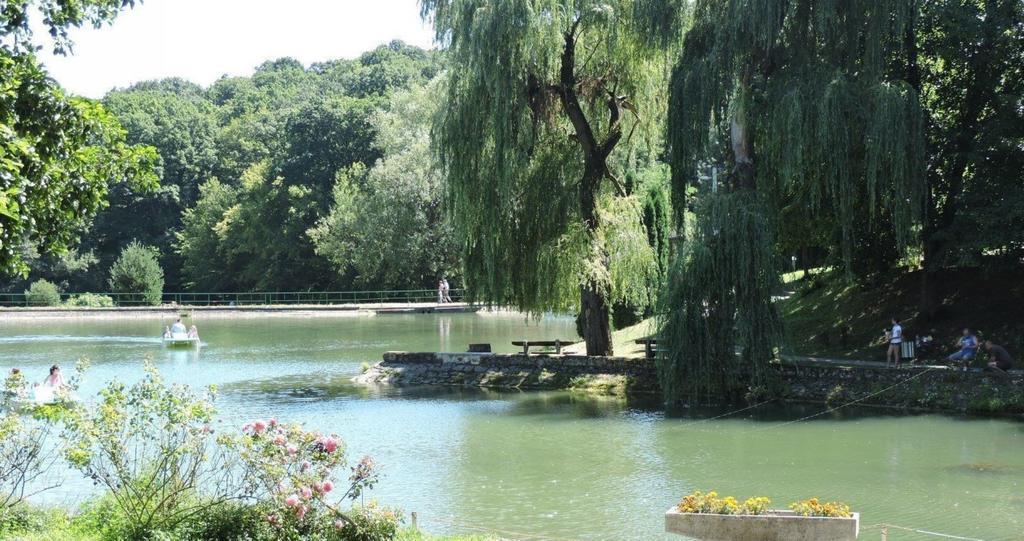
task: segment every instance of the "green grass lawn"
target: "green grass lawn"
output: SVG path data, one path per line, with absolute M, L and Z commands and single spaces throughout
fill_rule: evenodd
M 635 343 L 635 340 L 653 335 L 656 331 L 654 318 L 649 318 L 629 327 L 613 331 L 612 336 L 612 343 L 615 356 L 622 357 L 640 358 L 644 357 L 644 345 Z M 585 343 L 581 342 L 563 348 L 563 352 L 567 354 L 584 354 L 586 350 Z

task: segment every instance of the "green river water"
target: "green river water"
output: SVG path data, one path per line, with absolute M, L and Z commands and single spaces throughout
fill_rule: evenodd
M 665 411 L 656 398 L 626 400 L 556 392 L 505 392 L 441 388 L 367 388 L 350 383 L 363 362 L 376 362 L 384 350 L 463 350 L 469 342 L 491 342 L 498 351 L 512 351 L 511 339 L 569 338 L 576 333 L 570 318 L 548 318 L 537 323 L 515 316 L 461 315 L 382 315 L 374 317 L 196 319 L 205 345 L 199 352 L 164 350 L 157 335 L 168 322 L 151 319 L 0 321 L 0 368 L 20 367 L 31 380 L 42 380 L 49 365 L 57 361 L 69 371 L 77 357 L 88 357 L 93 364 L 79 394 L 87 398 L 112 378 L 130 382 L 142 376 L 141 361 L 150 354 L 168 381 L 220 386 L 219 410 L 226 426 L 272 416 L 344 435 L 352 459 L 369 453 L 382 465 L 383 478 L 371 496 L 419 515 L 421 527 L 436 533 L 488 530 L 524 539 L 663 539 L 663 512 L 685 494 L 698 489 L 739 496 L 768 495 L 778 507 L 811 496 L 845 501 L 861 514 L 862 539 L 879 539 L 878 523 L 887 523 L 969 538 L 992 540 L 1024 539 L 1024 422 L 936 415 L 898 415 L 888 411 L 848 409 L 802 422 L 790 422 L 821 411 L 823 406 L 760 407 L 728 416 L 725 409 Z M 43 503 L 72 505 L 95 490 L 74 472 L 66 472 L 63 486 L 36 498 Z M 944 538 L 890 529 L 889 540 Z

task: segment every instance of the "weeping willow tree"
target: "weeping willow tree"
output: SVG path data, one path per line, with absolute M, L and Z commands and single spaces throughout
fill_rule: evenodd
M 423 15 L 433 20 L 439 41 L 448 49 L 450 64 L 446 104 L 437 120 L 433 138 L 446 179 L 447 204 L 463 246 L 466 283 L 479 299 L 510 304 L 533 313 L 579 309 L 588 354 L 611 355 L 609 309 L 615 300 L 639 300 L 657 267 L 642 224 L 642 207 L 618 179 L 617 164 L 631 147 L 645 143 L 646 120 L 654 116 L 655 98 L 664 94 L 663 64 L 639 41 L 632 0 L 422 0 Z
M 695 200 L 681 202 L 695 211 L 695 224 L 687 228 L 666 299 L 661 332 L 666 352 L 658 362 L 667 398 L 737 397 L 754 386 L 767 384 L 769 362 L 780 341 L 780 320 L 770 299 L 779 271 L 774 254 L 774 221 L 781 206 L 797 204 L 808 218 L 828 217 L 841 232 L 841 251 L 848 262 L 863 212 L 871 227 L 887 224 L 903 246 L 910 242 L 921 204 L 924 167 L 922 123 L 917 94 L 904 80 L 905 33 L 915 14 L 907 0 L 696 0 L 671 79 L 668 129 L 674 193 L 687 193 L 686 187 L 700 184 L 696 173 L 700 164 L 722 164 L 727 172 L 717 190 L 699 189 Z M 644 12 L 656 30 L 670 27 L 658 17 L 682 17 L 681 3 L 649 1 Z

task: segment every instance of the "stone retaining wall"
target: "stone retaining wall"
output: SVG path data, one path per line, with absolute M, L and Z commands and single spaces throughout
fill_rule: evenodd
M 1012 371 L 1008 377 L 986 372 L 962 372 L 942 367 L 914 367 L 900 370 L 821 361 L 787 361 L 777 367 L 779 388 L 773 393 L 793 401 L 820 402 L 835 405 L 851 403 L 944 411 L 964 411 L 984 413 L 1024 413 L 1024 371 Z M 423 353 L 387 352 L 381 361 L 356 378 L 356 382 L 404 385 L 450 385 L 530 389 L 578 389 L 607 393 L 661 393 L 653 360 L 604 357 L 471 353 Z
M 539 355 L 474 353 L 422 353 L 386 352 L 382 360 L 362 375 L 355 378 L 357 382 L 405 385 L 456 385 L 534 389 L 581 388 L 613 393 L 634 392 L 659 392 L 655 365 L 645 360 L 605 357 Z

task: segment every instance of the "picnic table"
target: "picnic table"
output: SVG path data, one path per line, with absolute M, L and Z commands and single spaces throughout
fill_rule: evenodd
M 657 339 L 652 337 L 647 337 L 635 340 L 634 343 L 639 344 L 643 344 L 645 347 L 645 357 L 649 359 L 654 357 L 657 352 Z
M 529 349 L 532 347 L 555 347 L 555 354 L 561 354 L 561 350 L 563 346 L 570 345 L 575 342 L 571 340 L 537 341 L 527 341 L 512 341 L 512 345 L 523 347 L 523 355 L 529 356 Z

